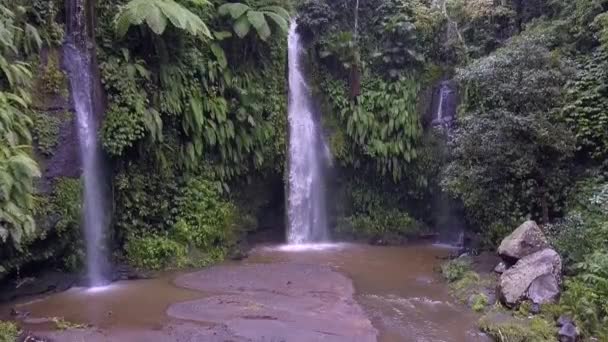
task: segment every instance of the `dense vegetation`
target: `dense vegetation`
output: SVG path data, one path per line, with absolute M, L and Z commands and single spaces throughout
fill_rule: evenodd
M 107 108 L 98 136 L 111 164 L 113 207 L 111 238 L 117 260 L 148 269 L 204 265 L 225 258 L 249 233 L 269 224 L 281 229 L 286 142 L 286 31 L 294 12 L 305 44 L 307 69 L 334 160 L 334 220 L 335 236 L 400 242 L 434 228 L 445 220 L 442 209 L 449 204 L 461 214 L 484 248 L 493 246 L 524 219 L 531 218 L 540 222 L 565 260 L 568 277 L 559 310 L 573 315 L 586 336 L 608 337 L 608 163 L 608 0 L 357 0 L 247 0 L 98 0 L 96 6 L 96 52 Z M 0 279 L 38 265 L 78 271 L 82 266 L 83 250 L 80 236 L 81 184 L 73 176 L 38 178 L 60 144 L 61 128 L 74 117 L 68 110 L 56 110 L 50 103 L 68 99 L 67 79 L 60 66 L 66 16 L 63 0 L 0 0 Z M 433 87 L 446 78 L 457 82 L 460 96 L 457 123 L 449 130 L 431 128 L 427 115 Z

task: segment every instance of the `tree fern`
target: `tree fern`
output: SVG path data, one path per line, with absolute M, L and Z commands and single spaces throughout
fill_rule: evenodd
M 288 23 L 290 19 L 289 12 L 281 6 L 266 6 L 254 9 L 247 5 L 242 3 L 226 3 L 218 8 L 218 13 L 223 16 L 229 16 L 234 20 L 233 29 L 239 38 L 244 38 L 251 30 L 251 26 L 255 29 L 259 38 L 265 41 L 273 34 L 269 24 L 268 19 L 284 33 L 288 32 Z
M 125 36 L 131 26 L 137 26 L 145 23 L 151 31 L 158 35 L 163 34 L 167 27 L 168 23 L 195 36 L 212 39 L 211 33 L 203 20 L 191 11 L 176 2 L 172 0 L 132 0 L 121 8 L 115 20 L 115 27 L 117 34 L 121 37 Z M 203 0 L 195 0 L 194 3 L 201 6 L 207 2 Z

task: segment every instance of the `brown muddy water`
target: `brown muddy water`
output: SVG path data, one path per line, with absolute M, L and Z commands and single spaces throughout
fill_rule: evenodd
M 450 249 L 429 245 L 401 247 L 379 247 L 350 244 L 336 244 L 301 250 L 286 249 L 274 246 L 258 246 L 247 259 L 241 262 L 227 262 L 226 265 L 270 263 L 317 264 L 330 267 L 352 279 L 356 292 L 356 300 L 360 304 L 379 333 L 378 342 L 419 342 L 432 341 L 459 342 L 482 341 L 475 330 L 476 315 L 450 297 L 448 289 L 436 270 L 441 262 L 440 258 L 449 255 Z M 171 273 L 155 279 L 113 283 L 109 288 L 99 292 L 93 292 L 80 288 L 42 298 L 0 306 L 0 317 L 4 316 L 13 307 L 20 311 L 32 313 L 25 321 L 27 330 L 49 330 L 50 323 L 44 318 L 61 317 L 70 322 L 86 324 L 105 330 L 159 330 L 166 324 L 177 321 L 165 315 L 167 308 L 172 304 L 206 297 L 210 294 L 178 288 L 172 281 L 180 273 Z

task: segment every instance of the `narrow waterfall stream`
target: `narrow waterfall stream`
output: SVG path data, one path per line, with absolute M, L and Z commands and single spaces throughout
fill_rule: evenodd
M 299 35 L 297 31 L 297 25 L 294 21 L 291 25 L 288 38 L 289 68 L 289 151 L 288 218 L 288 233 L 287 240 L 289 244 L 303 244 L 328 240 L 325 191 L 325 170 L 329 157 L 319 124 L 315 121 L 310 98 L 309 89 L 302 71 L 301 64 L 302 48 Z
M 95 116 L 94 89 L 94 79 L 92 71 L 92 54 L 94 50 L 88 41 L 86 31 L 85 0 L 73 0 L 67 5 L 69 13 L 67 27 L 67 38 L 64 50 L 64 64 L 68 72 L 70 87 L 77 120 L 80 149 L 79 148 L 84 184 L 82 222 L 87 254 L 86 259 L 89 286 L 94 287 L 103 285 L 107 283 L 104 274 L 108 261 L 105 251 L 105 234 L 107 223 L 105 211 L 107 207 L 103 187 L 104 181 L 103 163 L 97 134 L 98 130 L 98 123 Z

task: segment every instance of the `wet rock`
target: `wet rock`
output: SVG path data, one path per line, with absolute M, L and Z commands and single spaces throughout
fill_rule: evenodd
M 50 293 L 61 292 L 70 288 L 77 283 L 77 277 L 74 275 L 51 271 L 48 271 L 41 274 L 34 278 L 27 278 L 27 281 L 6 282 L 3 286 L 0 286 L 0 302 L 12 301 L 16 299 L 26 297 Z
M 370 238 L 369 244 L 373 246 L 385 246 L 389 245 L 388 241 L 385 240 L 381 238 L 372 238 L 371 240 Z
M 530 285 L 528 292 L 527 298 L 531 300 L 535 304 L 541 304 L 554 303 L 557 299 L 560 293 L 559 285 L 558 280 L 553 274 L 544 274 L 533 281 Z
M 494 268 L 494 272 L 500 274 L 504 273 L 507 269 L 507 266 L 504 261 L 502 261 Z
M 536 303 L 532 303 L 531 307 L 530 308 L 530 313 L 534 315 L 537 315 L 541 313 L 541 308 L 540 304 Z
M 498 290 L 501 301 L 506 305 L 510 307 L 516 306 L 519 302 L 527 297 L 530 286 L 537 278 L 547 275 L 555 278 L 555 283 L 559 284 L 561 277 L 561 257 L 552 249 L 548 248 L 527 256 L 518 261 L 515 265 L 504 272 L 501 276 L 499 281 Z
M 573 321 L 570 317 L 565 315 L 561 315 L 556 322 L 558 327 L 561 327 L 569 323 L 572 323 Z
M 180 286 L 209 293 L 221 293 L 203 299 L 171 305 L 167 312 L 170 316 L 177 319 L 225 325 L 232 335 L 246 340 L 257 341 L 288 341 L 292 342 L 329 341 L 376 341 L 376 331 L 362 309 L 354 299 L 354 290 L 351 280 L 325 266 L 301 264 L 256 264 L 235 267 L 231 266 L 219 266 L 179 277 L 175 283 Z
M 527 221 L 520 226 L 502 241 L 498 249 L 498 253 L 508 264 L 512 264 L 520 259 L 549 247 L 548 241 L 542 231 L 534 221 Z
M 570 322 L 567 322 L 561 326 L 558 333 L 558 337 L 560 342 L 576 342 L 578 339 L 580 334 L 578 329 L 571 320 Z

